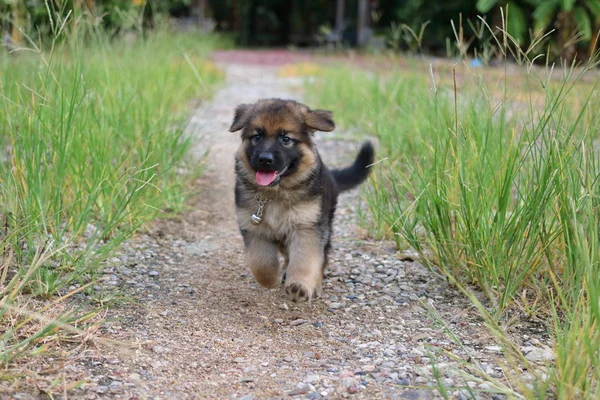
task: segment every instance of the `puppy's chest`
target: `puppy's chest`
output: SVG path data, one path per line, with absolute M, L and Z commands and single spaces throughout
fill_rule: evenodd
M 293 204 L 275 200 L 268 203 L 264 208 L 260 223 L 256 225 L 251 222 L 251 216 L 257 212 L 258 208 L 258 203 L 256 207 L 242 208 L 238 209 L 238 221 L 241 228 L 275 239 L 279 239 L 287 236 L 293 231 L 298 229 L 312 227 L 320 220 L 321 214 L 321 206 L 319 201 L 316 199 L 312 201 L 300 202 Z

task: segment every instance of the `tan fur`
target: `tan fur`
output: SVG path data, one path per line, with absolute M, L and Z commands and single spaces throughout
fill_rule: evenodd
M 277 257 L 278 247 L 273 241 L 281 237 L 289 237 L 289 251 L 281 249 L 285 259 L 284 266 L 287 270 L 286 286 L 299 284 L 309 295 L 321 293 L 322 268 L 323 264 L 322 245 L 315 239 L 315 234 L 310 228 L 316 221 L 320 214 L 320 205 L 318 200 L 301 203 L 294 203 L 289 197 L 283 196 L 271 201 L 266 207 L 262 223 L 256 226 L 250 222 L 250 216 L 256 212 L 256 207 L 238 208 L 237 213 L 237 218 L 241 229 L 246 229 L 250 234 L 251 239 L 246 252 L 247 262 L 256 280 L 263 286 L 269 288 L 275 288 L 281 281 L 281 273 L 279 261 Z M 292 298 L 293 294 L 288 293 Z
M 246 252 L 246 257 L 247 263 L 251 270 L 256 280 L 263 286 L 269 288 L 273 288 L 278 287 L 281 281 L 279 260 L 278 257 L 278 247 L 270 241 L 263 240 L 258 236 L 252 237 L 251 245 Z
M 273 239 L 284 236 L 290 236 L 297 229 L 310 226 L 314 224 L 320 214 L 320 203 L 316 200 L 303 203 L 295 203 L 292 195 L 290 199 L 289 194 L 284 195 L 271 201 L 266 207 L 261 225 L 255 225 L 250 222 L 250 216 L 256 212 L 257 206 L 245 208 L 238 208 L 236 214 L 241 229 L 245 229 L 252 233 Z
M 302 150 L 303 156 L 298 169 L 298 173 L 283 182 L 281 186 L 284 188 L 292 188 L 298 185 L 298 183 L 304 181 L 309 174 L 311 174 L 315 166 L 316 160 L 316 156 L 312 147 L 304 143 L 301 143 L 297 146 Z
M 240 229 L 247 230 L 252 238 L 247 251 L 247 262 L 257 282 L 270 289 L 278 285 L 281 273 L 275 245 L 259 238 L 274 240 L 281 237 L 295 238 L 290 243 L 290 250 L 286 251 L 285 246 L 281 249 L 285 259 L 284 267 L 289 268 L 286 283 L 288 287 L 295 284 L 309 294 L 320 293 L 322 284 L 322 268 L 323 264 L 322 245 L 311 239 L 312 231 L 308 228 L 316 223 L 320 216 L 320 199 L 316 198 L 308 202 L 298 202 L 305 189 L 290 190 L 306 179 L 312 172 L 315 166 L 317 157 L 310 143 L 301 142 L 297 145 L 303 154 L 297 173 L 283 180 L 280 186 L 263 188 L 263 197 L 273 199 L 267 204 L 261 225 L 251 224 L 251 215 L 257 211 L 257 204 L 252 193 L 245 193 L 245 202 L 249 207 L 238 207 L 236 214 Z M 300 134 L 293 135 L 297 128 L 296 121 L 291 118 L 274 118 L 268 115 L 259 115 L 251 121 L 251 125 L 263 127 L 269 135 L 275 134 L 284 129 L 291 137 L 300 138 Z M 240 161 L 244 168 L 239 172 L 251 178 L 256 174 L 245 155 L 247 142 L 243 141 L 236 154 L 236 159 Z M 296 298 L 299 290 L 295 293 L 288 293 L 289 297 Z
M 322 268 L 323 264 L 322 245 L 317 239 L 312 230 L 297 230 L 292 233 L 290 244 L 290 261 L 287 270 L 287 278 L 286 282 L 289 287 L 292 283 L 298 285 L 309 293 L 321 294 L 322 290 Z
M 277 136 L 281 130 L 293 134 L 297 127 L 297 123 L 291 118 L 281 118 L 268 115 L 259 115 L 251 121 L 251 125 L 260 127 L 264 128 L 269 136 Z M 297 138 L 300 136 L 296 135 L 295 137 Z
M 317 130 L 330 131 L 335 128 L 330 111 L 312 110 L 299 103 L 277 99 L 260 100 L 254 104 L 241 104 L 236 109 L 230 132 L 241 131 L 242 142 L 236 154 L 236 217 L 245 242 L 247 263 L 258 283 L 268 288 L 278 287 L 284 270 L 286 274 L 285 289 L 288 297 L 294 301 L 304 301 L 321 292 L 323 269 L 326 263 L 326 252 L 329 246 L 331 234 L 330 217 L 333 213 L 331 203 L 324 203 L 324 191 L 319 185 L 323 176 L 320 171 L 327 170 L 323 165 L 313 142 L 312 134 Z M 256 183 L 256 170 L 252 167 L 250 158 L 258 143 L 265 148 L 277 147 L 279 154 L 293 151 L 293 172 L 285 174 L 278 183 L 262 187 Z M 258 211 L 257 195 L 262 200 L 268 199 L 260 224 L 254 225 L 250 217 Z M 330 179 L 324 183 L 331 190 L 337 190 Z M 283 135 L 293 139 L 289 144 L 280 141 Z M 284 256 L 284 263 L 280 266 L 279 253 Z

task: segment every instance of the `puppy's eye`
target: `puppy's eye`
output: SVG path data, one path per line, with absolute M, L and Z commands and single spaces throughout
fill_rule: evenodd
M 281 136 L 280 140 L 284 145 L 288 145 L 292 143 L 292 139 L 290 137 L 286 136 Z
M 259 134 L 254 134 L 256 135 L 252 136 L 251 140 L 253 144 L 255 144 L 259 142 L 261 140 L 262 136 Z

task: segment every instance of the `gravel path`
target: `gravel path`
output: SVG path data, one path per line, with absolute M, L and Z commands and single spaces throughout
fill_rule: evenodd
M 269 291 L 257 285 L 243 263 L 242 242 L 235 223 L 233 195 L 233 156 L 239 137 L 227 131 L 235 105 L 265 97 L 286 97 L 302 100 L 301 81 L 277 78 L 276 69 L 268 66 L 240 66 L 226 64 L 227 81 L 211 102 L 198 109 L 189 130 L 200 137 L 197 153 L 202 154 L 210 147 L 209 170 L 197 183 L 199 192 L 190 211 L 178 219 L 157 222 L 148 232 L 128 241 L 108 264 L 98 289 L 116 287 L 130 299 L 109 308 L 104 336 L 135 345 L 129 349 L 105 346 L 74 361 L 71 368 L 89 375 L 90 383 L 75 394 L 77 398 L 172 399 L 211 398 L 227 399 L 280 398 L 369 398 L 428 399 L 437 397 L 430 361 L 430 348 L 445 349 L 462 358 L 478 361 L 485 372 L 500 378 L 503 373 L 497 364 L 499 348 L 494 346 L 468 303 L 444 282 L 405 255 L 397 253 L 391 244 L 369 241 L 357 227 L 355 213 L 360 194 L 356 192 L 341 195 L 330 265 L 326 273 L 324 298 L 300 306 L 286 301 L 281 291 Z M 352 158 L 360 143 L 332 139 L 340 134 L 319 137 L 320 147 L 325 162 L 334 167 Z M 439 358 L 442 379 L 453 398 L 463 398 L 466 392 L 452 388 L 466 384 L 457 374 L 457 362 Z M 465 349 L 454 344 L 439 326 L 434 324 L 426 308 L 435 308 L 465 342 Z M 479 383 L 472 381 L 467 384 L 476 388 Z

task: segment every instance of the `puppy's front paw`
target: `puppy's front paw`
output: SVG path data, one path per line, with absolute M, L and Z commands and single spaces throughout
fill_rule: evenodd
M 313 294 L 313 290 L 308 288 L 302 283 L 289 283 L 285 288 L 286 294 L 289 299 L 294 302 L 305 302 L 310 300 Z

